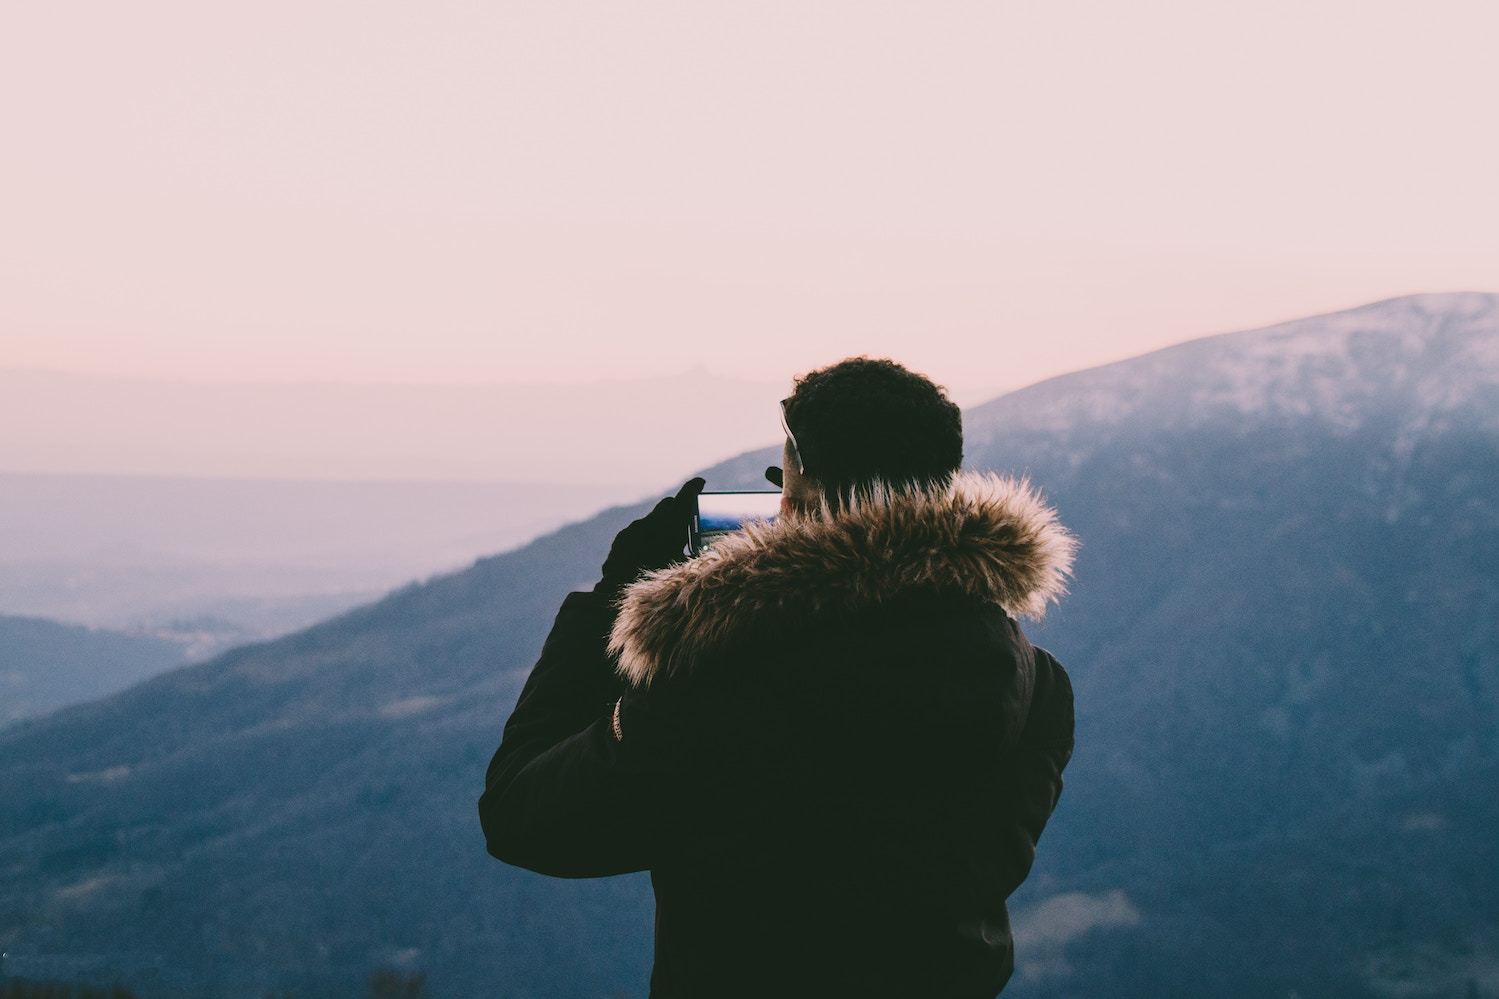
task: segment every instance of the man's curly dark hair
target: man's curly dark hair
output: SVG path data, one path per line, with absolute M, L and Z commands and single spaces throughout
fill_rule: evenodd
M 891 484 L 924 488 L 946 485 L 963 461 L 962 411 L 947 396 L 943 387 L 891 360 L 857 356 L 795 378 L 793 393 L 786 402 L 785 412 L 808 475 L 816 479 L 825 494 L 835 498 L 878 479 Z

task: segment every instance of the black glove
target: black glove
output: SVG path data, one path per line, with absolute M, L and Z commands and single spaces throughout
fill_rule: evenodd
M 664 498 L 645 516 L 632 522 L 617 535 L 602 568 L 602 578 L 593 591 L 613 594 L 644 572 L 666 567 L 684 559 L 684 549 L 687 543 L 689 527 L 697 496 L 706 484 L 704 478 L 696 477 L 685 483 L 676 496 Z

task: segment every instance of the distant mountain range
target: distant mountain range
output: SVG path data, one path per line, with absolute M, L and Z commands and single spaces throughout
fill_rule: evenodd
M 1029 473 L 1083 540 L 1072 595 L 1030 634 L 1068 664 L 1078 696 L 1077 751 L 1032 877 L 1013 898 L 1019 966 L 1007 997 L 1465 996 L 1499 990 L 1499 794 L 1499 296 L 1455 294 L 1408 297 L 1261 330 L 1214 337 L 1040 383 L 966 412 L 967 465 Z M 437 997 L 643 995 L 651 957 L 652 907 L 646 877 L 560 882 L 503 866 L 485 855 L 473 805 L 503 722 L 564 593 L 591 584 L 611 538 L 643 505 L 617 508 L 275 642 L 243 648 L 0 734 L 0 947 L 18 960 L 121 970 L 144 995 L 252 995 L 283 986 L 305 996 L 354 995 L 373 966 L 426 970 Z M 779 449 L 750 451 L 705 471 L 711 489 L 754 486 Z
M 84 628 L 36 618 L 0 615 L 0 728 L 25 717 L 43 714 L 57 707 L 103 697 L 184 662 L 186 644 L 153 636 Z
M 372 600 L 403 582 L 461 568 L 480 556 L 517 545 L 614 502 L 640 497 L 644 491 L 616 486 L 551 483 L 338 481 L 0 473 L 0 612 L 39 616 L 96 626 L 152 631 L 188 642 L 196 659 L 234 644 L 282 635 Z

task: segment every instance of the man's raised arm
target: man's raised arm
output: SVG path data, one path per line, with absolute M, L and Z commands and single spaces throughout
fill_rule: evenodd
M 602 581 L 590 592 L 573 592 L 564 600 L 538 660 L 527 679 L 487 769 L 478 808 L 489 854 L 508 863 L 560 877 L 592 877 L 646 869 L 653 809 L 669 776 L 655 771 L 667 758 L 650 753 L 651 741 L 637 738 L 626 748 L 614 737 L 613 709 L 627 687 L 616 674 L 605 643 L 615 614 L 614 600 L 621 588 L 643 571 L 663 567 L 682 554 L 692 496 L 704 483 L 697 477 L 619 534 L 604 565 Z M 644 695 L 633 695 L 639 718 L 647 718 Z

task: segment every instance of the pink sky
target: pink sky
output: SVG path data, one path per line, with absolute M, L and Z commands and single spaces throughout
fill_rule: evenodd
M 1422 290 L 1499 289 L 1498 5 L 1491 3 L 849 3 L 293 2 L 10 4 L 0 25 L 0 365 L 194 379 L 569 380 L 676 372 L 691 366 L 772 381 L 852 353 L 889 354 L 952 385 L 1008 387 L 1177 341 Z

